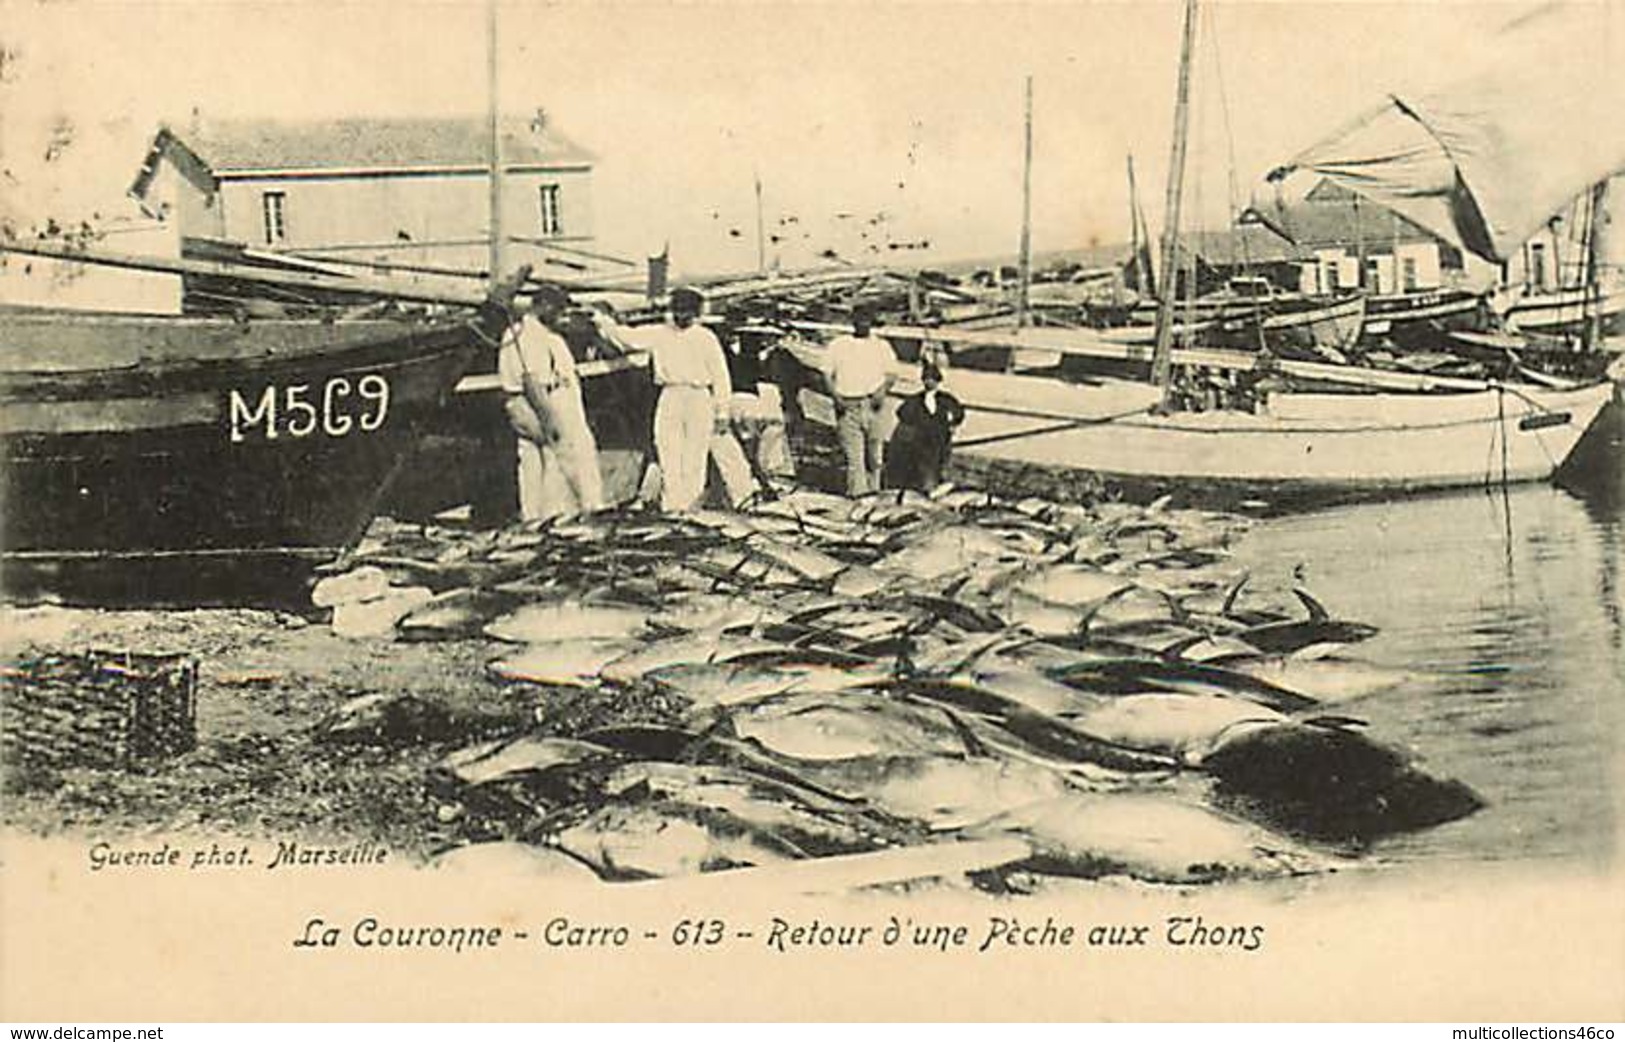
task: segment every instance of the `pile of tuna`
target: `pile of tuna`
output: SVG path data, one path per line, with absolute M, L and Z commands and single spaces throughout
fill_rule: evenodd
M 1456 820 L 1482 806 L 1466 786 L 1426 775 L 1407 752 L 1371 737 L 1343 703 L 1404 686 L 1413 677 L 1351 658 L 1346 649 L 1376 630 L 1330 617 L 1306 591 L 1291 609 L 1256 603 L 1227 549 L 1245 522 L 1232 516 L 1117 504 L 1078 506 L 946 490 L 933 497 L 891 493 L 857 500 L 799 491 L 736 513 L 671 516 L 623 511 L 490 533 L 380 526 L 344 573 L 317 587 L 340 623 L 346 610 L 373 605 L 368 629 L 404 641 L 488 641 L 490 681 L 531 708 L 526 725 L 450 753 L 432 771 L 444 815 L 468 822 L 467 839 L 499 842 L 457 853 L 514 852 L 621 880 L 860 855 L 903 876 L 953 871 L 992 886 L 1023 872 L 1183 883 L 1325 871 L 1386 835 Z M 335 733 L 378 726 L 378 695 L 343 709 L 324 725 Z

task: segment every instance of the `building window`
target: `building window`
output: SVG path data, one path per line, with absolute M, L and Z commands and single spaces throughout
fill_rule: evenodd
M 1402 257 L 1402 271 L 1403 287 L 1406 292 L 1415 292 L 1419 287 L 1418 263 L 1416 257 Z
M 1366 262 L 1366 268 L 1364 286 L 1375 292 L 1382 292 L 1381 266 L 1377 257 L 1367 257 Z
M 284 242 L 286 238 L 285 211 L 286 193 L 278 191 L 262 193 L 262 210 L 265 241 L 269 246 Z
M 540 185 L 540 216 L 541 234 L 548 236 L 559 235 L 563 233 L 560 202 L 560 186 L 556 184 Z
M 1331 293 L 1336 292 L 1340 289 L 1340 266 L 1338 261 L 1329 261 L 1325 262 L 1322 269 L 1323 285 L 1323 292 Z

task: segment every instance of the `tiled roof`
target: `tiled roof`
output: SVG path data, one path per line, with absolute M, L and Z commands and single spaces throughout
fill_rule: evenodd
M 194 132 L 173 132 L 218 175 L 251 170 L 387 170 L 480 166 L 488 161 L 488 133 L 486 120 L 478 118 L 372 118 L 300 123 L 262 119 L 212 122 Z M 505 120 L 502 127 L 503 162 L 512 165 L 568 165 L 592 163 L 594 156 L 550 127 L 527 120 Z
M 1181 237 L 1181 248 L 1194 253 L 1209 265 L 1234 267 L 1246 264 L 1263 264 L 1286 263 L 1305 259 L 1312 256 L 1299 245 L 1287 240 L 1268 227 L 1258 224 L 1242 224 L 1228 230 L 1186 232 Z

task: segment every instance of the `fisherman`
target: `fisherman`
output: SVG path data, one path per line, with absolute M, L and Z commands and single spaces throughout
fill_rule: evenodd
M 612 342 L 649 352 L 658 397 L 653 420 L 654 453 L 661 473 L 661 509 L 670 512 L 687 512 L 697 507 L 705 490 L 709 462 L 715 462 L 730 504 L 738 507 L 756 488 L 742 449 L 733 435 L 730 408 L 732 386 L 720 342 L 711 331 L 698 323 L 704 300 L 698 292 L 682 286 L 670 293 L 670 322 L 662 326 L 635 330 L 619 326 L 601 315 L 597 317 L 600 332 Z
M 830 364 L 825 386 L 835 403 L 837 418 L 837 434 L 845 458 L 847 494 L 853 497 L 880 490 L 884 452 L 883 431 L 885 398 L 896 378 L 890 369 L 898 360 L 889 342 L 873 334 L 874 310 L 871 304 L 859 304 L 852 313 L 853 333 L 836 338 L 828 346 Z
M 500 349 L 498 367 L 508 420 L 518 436 L 518 486 L 521 518 L 528 520 L 574 515 L 603 509 L 605 500 L 596 441 L 587 421 L 575 361 L 561 332 L 569 298 L 561 288 L 545 284 L 531 296 L 529 311 L 510 329 Z
M 905 399 L 897 410 L 897 426 L 886 452 L 886 487 L 929 491 L 939 483 L 950 454 L 953 432 L 965 419 L 965 409 L 953 395 L 941 389 L 944 373 L 934 362 L 926 359 L 921 368 L 922 391 Z
M 746 451 L 748 460 L 758 481 L 771 492 L 772 485 L 793 483 L 795 470 L 790 451 L 784 403 L 780 387 L 772 374 L 773 357 L 780 350 L 766 338 L 777 332 L 770 327 L 751 325 L 748 317 L 735 315 L 725 350 L 726 361 L 733 388 L 731 411 L 734 432 Z

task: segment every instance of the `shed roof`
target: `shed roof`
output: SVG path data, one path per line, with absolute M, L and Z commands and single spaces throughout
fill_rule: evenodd
M 1296 262 L 1312 256 L 1301 246 L 1289 240 L 1264 224 L 1247 223 L 1226 230 L 1185 232 L 1181 235 L 1180 248 L 1194 254 L 1212 266 L 1237 266 L 1245 264 L 1271 264 Z
M 405 169 L 462 168 L 485 165 L 488 155 L 488 131 L 485 119 L 404 117 L 347 119 L 302 123 L 263 119 L 212 122 L 192 132 L 171 131 L 219 177 L 255 171 L 334 170 L 387 171 Z M 501 124 L 504 164 L 516 166 L 589 165 L 595 157 L 541 119 L 509 119 Z

